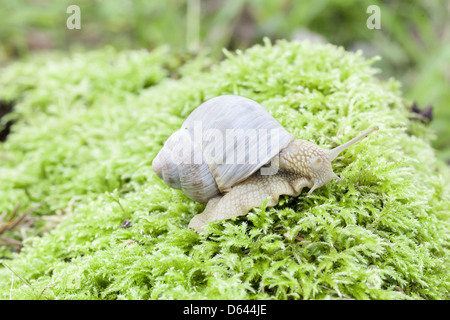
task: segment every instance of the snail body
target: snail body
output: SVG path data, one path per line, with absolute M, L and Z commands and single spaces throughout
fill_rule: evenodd
M 259 207 L 269 196 L 268 207 L 276 206 L 280 195 L 298 196 L 304 187 L 310 187 L 309 193 L 335 179 L 341 180 L 332 170 L 331 163 L 340 152 L 359 141 L 378 128 L 371 129 L 342 145 L 331 150 L 325 150 L 310 142 L 295 138 L 280 125 L 264 108 L 254 101 L 244 97 L 232 95 L 223 95 L 204 102 L 189 115 L 180 129 L 170 136 L 152 163 L 153 170 L 168 186 L 181 190 L 193 200 L 207 204 L 204 212 L 195 216 L 189 223 L 189 227 L 200 233 L 209 222 L 223 220 L 247 214 L 252 208 Z

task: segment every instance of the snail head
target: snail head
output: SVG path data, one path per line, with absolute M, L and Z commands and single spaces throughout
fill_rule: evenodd
M 331 163 L 343 150 L 360 141 L 369 134 L 379 129 L 378 127 L 374 127 L 345 143 L 331 150 L 325 150 L 314 144 L 304 140 L 296 139 L 284 150 L 280 153 L 280 168 L 293 173 L 298 174 L 304 177 L 308 177 L 311 182 L 311 186 L 308 194 L 310 194 L 316 189 L 330 182 L 331 180 L 336 179 L 342 182 L 342 179 L 333 172 Z

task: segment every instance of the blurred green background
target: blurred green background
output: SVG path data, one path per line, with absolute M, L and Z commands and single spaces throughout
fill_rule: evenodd
M 51 51 L 61 52 L 89 50 L 109 45 L 122 49 L 146 48 L 150 50 L 158 46 L 167 45 L 183 54 L 206 53 L 216 60 L 223 58 L 222 48 L 233 50 L 246 48 L 262 42 L 262 38 L 299 40 L 307 38 L 313 41 L 324 41 L 343 46 L 348 50 L 362 50 L 368 58 L 378 54 L 383 59 L 374 65 L 381 69 L 380 77 L 385 78 L 393 76 L 402 82 L 404 95 L 409 105 L 416 101 L 420 110 L 432 104 L 434 117 L 430 124 L 436 133 L 434 144 L 441 158 L 450 163 L 450 0 L 418 1 L 319 0 L 311 1 L 289 0 L 138 0 L 78 1 L 48 0 L 0 0 L 0 66 L 4 67 L 16 59 L 25 59 L 31 55 Z M 68 5 L 78 5 L 81 10 L 81 30 L 69 30 L 65 25 L 70 14 L 66 13 Z M 379 5 L 382 29 L 369 29 L 365 24 L 370 15 L 366 9 L 371 5 Z

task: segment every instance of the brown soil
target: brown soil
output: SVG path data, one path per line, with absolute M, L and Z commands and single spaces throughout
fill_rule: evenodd
M 0 120 L 7 114 L 13 111 L 13 103 L 11 102 L 4 101 L 0 100 Z M 0 121 L 0 142 L 4 142 L 10 132 L 11 126 L 13 125 L 13 121 L 9 121 L 5 123 L 7 124 L 2 125 Z

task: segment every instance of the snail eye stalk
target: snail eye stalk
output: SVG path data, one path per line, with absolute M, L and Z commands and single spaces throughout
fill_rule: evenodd
M 331 163 L 341 152 L 354 144 L 360 141 L 367 136 L 373 132 L 379 130 L 378 126 L 366 131 L 358 136 L 343 144 L 329 151 L 327 156 Z

